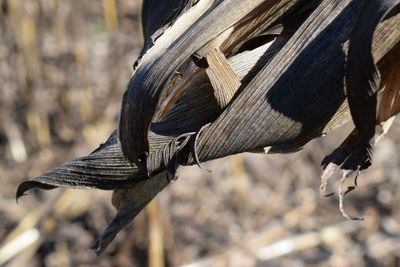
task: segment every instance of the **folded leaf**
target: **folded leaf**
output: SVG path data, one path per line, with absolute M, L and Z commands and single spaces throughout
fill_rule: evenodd
M 214 90 L 214 94 L 219 106 L 222 108 L 226 107 L 233 97 L 239 88 L 241 84 L 239 78 L 237 77 L 230 64 L 223 53 L 218 48 L 211 50 L 207 57 L 207 61 L 209 66 L 206 70 L 208 76 L 211 82 L 212 86 Z
M 358 20 L 352 32 L 349 45 L 348 58 L 346 68 L 346 82 L 350 111 L 356 128 L 341 146 L 334 151 L 323 160 L 324 170 L 330 165 L 336 166 L 335 168 L 347 173 L 350 171 L 359 171 L 368 168 L 371 164 L 376 123 L 377 93 L 380 83 L 380 75 L 376 63 L 380 60 L 379 56 L 374 56 L 374 51 L 380 51 L 380 49 L 372 46 L 374 39 L 381 44 L 386 40 L 381 36 L 377 38 L 383 31 L 378 26 L 380 21 L 392 10 L 400 3 L 400 1 L 395 1 L 387 0 L 381 1 L 376 0 L 365 2 Z M 388 24 L 385 26 L 386 32 L 391 32 L 397 37 L 385 39 L 389 41 L 383 46 L 387 54 L 393 46 L 399 42 L 399 30 L 398 25 L 389 30 Z M 396 22 L 399 18 L 398 14 L 394 19 Z M 394 39 L 393 45 L 387 45 Z M 322 176 L 326 176 L 324 172 Z
M 334 115 L 345 99 L 343 83 L 343 75 L 345 64 L 345 56 L 341 46 L 348 40 L 356 15 L 360 8 L 359 2 L 349 1 L 323 1 L 272 60 L 243 90 L 224 111 L 208 128 L 204 130 L 198 141 L 199 155 L 201 161 L 270 146 L 275 146 L 295 142 L 307 135 L 315 137 Z
M 169 182 L 164 173 L 162 173 L 140 182 L 136 184 L 133 188 L 125 190 L 119 190 L 113 193 L 115 194 L 119 194 L 118 207 L 118 212 L 103 233 L 96 242 L 92 248 L 99 256 L 115 237 L 117 233 L 137 215 L 157 194 L 159 192 L 167 186 Z
M 364 2 L 364 7 L 355 26 L 350 40 L 346 72 L 346 82 L 348 94 L 348 98 L 350 109 L 354 123 L 358 131 L 367 142 L 374 137 L 376 120 L 376 107 L 377 103 L 376 94 L 380 81 L 380 75 L 371 52 L 373 35 L 378 24 L 400 1 L 392 0 L 373 0 Z
M 244 1 L 240 0 L 233 0 L 229 1 L 217 1 L 211 4 L 212 8 L 204 10 L 199 14 L 195 14 L 197 9 L 201 9 L 200 5 L 202 1 L 187 12 L 175 23 L 176 27 L 172 27 L 164 33 L 163 37 L 143 58 L 137 70 L 129 82 L 128 88 L 124 95 L 121 107 L 119 130 L 122 149 L 129 161 L 136 163 L 142 168 L 146 167 L 144 163 L 149 151 L 148 137 L 147 136 L 150 125 L 155 113 L 160 96 L 165 88 L 167 88 L 173 73 L 194 53 L 206 45 L 221 33 L 230 27 L 237 23 L 249 13 L 258 7 L 264 2 L 264 10 L 270 9 L 278 0 L 263 1 L 259 0 Z M 192 23 L 189 25 L 179 22 L 191 17 L 194 13 L 197 17 L 202 14 L 197 20 L 191 19 Z M 179 26 L 182 29 L 173 30 Z M 167 36 L 169 32 L 172 36 Z M 168 41 L 173 39 L 173 43 Z
M 267 146 L 269 153 L 286 153 L 299 150 L 309 141 L 339 126 L 353 118 L 356 128 L 344 143 L 323 161 L 322 190 L 335 170 L 342 170 L 342 182 L 353 172 L 368 168 L 371 160 L 373 135 L 376 122 L 376 95 L 379 88 L 384 88 L 378 122 L 383 122 L 399 111 L 398 77 L 399 68 L 393 56 L 400 47 L 400 16 L 397 1 L 326 0 L 317 1 L 261 0 L 240 1 L 202 0 L 196 4 L 191 0 L 160 1 L 146 0 L 143 9 L 143 19 L 145 40 L 144 55 L 129 83 L 123 99 L 119 128 L 119 139 L 115 131 L 106 142 L 88 156 L 65 163 L 39 176 L 21 184 L 17 191 L 18 198 L 31 188 L 51 189 L 57 187 L 114 189 L 113 204 L 118 208 L 118 212 L 93 249 L 100 254 L 125 224 L 132 220 L 149 201 L 172 180 L 179 165 L 188 165 L 237 153 L 261 151 Z M 343 193 L 340 187 L 339 192 L 342 214 L 350 218 L 343 210 Z M 379 86 L 378 68 L 382 71 L 383 83 Z

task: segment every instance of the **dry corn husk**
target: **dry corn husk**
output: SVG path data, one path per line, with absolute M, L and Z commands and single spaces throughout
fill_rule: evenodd
M 100 254 L 124 225 L 131 221 L 146 204 L 174 178 L 178 166 L 193 164 L 238 153 L 263 151 L 268 147 L 269 153 L 285 153 L 299 150 L 308 142 L 352 119 L 356 128 L 343 144 L 323 161 L 325 170 L 322 176 L 322 191 L 334 171 L 342 171 L 342 180 L 370 165 L 376 125 L 386 122 L 399 111 L 398 90 L 400 38 L 399 0 L 321 0 L 317 1 L 295 0 L 240 0 L 160 1 L 146 0 L 143 6 L 143 29 L 145 44 L 122 101 L 118 132 L 114 132 L 106 142 L 89 155 L 69 162 L 21 184 L 17 192 L 18 198 L 31 188 L 51 189 L 56 187 L 91 188 L 115 190 L 113 203 L 118 209 L 118 213 L 93 248 Z M 376 112 L 378 88 L 383 94 L 378 116 Z M 342 209 L 343 190 L 339 187 L 340 205 L 343 215 L 351 219 Z

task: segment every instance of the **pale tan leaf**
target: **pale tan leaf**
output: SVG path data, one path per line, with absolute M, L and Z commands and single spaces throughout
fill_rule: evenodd
M 217 102 L 221 108 L 225 108 L 231 100 L 239 88 L 241 84 L 239 79 L 233 70 L 229 62 L 219 48 L 214 48 L 207 56 L 207 60 L 209 67 L 205 70 L 210 80 L 214 90 L 214 94 L 216 98 Z

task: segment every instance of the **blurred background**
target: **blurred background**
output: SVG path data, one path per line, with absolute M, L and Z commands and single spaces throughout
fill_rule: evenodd
M 214 266 L 335 266 L 400 266 L 400 173 L 399 138 L 400 128 L 397 122 L 388 135 L 376 148 L 373 167 L 360 175 L 357 189 L 349 194 L 345 200 L 345 207 L 349 214 L 364 217 L 365 221 L 348 221 L 339 214 L 337 194 L 328 198 L 320 195 L 319 190 L 322 158 L 340 144 L 351 129 L 349 125 L 311 143 L 301 152 L 289 155 L 258 155 L 246 154 L 213 161 L 204 164 L 209 173 L 194 167 L 180 168 L 178 179 L 164 191 L 127 227 L 120 234 L 102 256 L 97 257 L 89 248 L 116 212 L 110 204 L 111 192 L 105 191 L 56 189 L 51 191 L 31 191 L 16 204 L 15 192 L 19 183 L 65 161 L 89 153 L 105 140 L 116 126 L 120 101 L 142 42 L 140 30 L 140 1 L 134 0 L 71 1 L 63 0 L 0 0 L 0 243 L 0 266 L 43 266 L 47 267 L 66 266 L 189 266 L 193 267 Z M 338 180 L 333 178 L 329 193 L 337 190 Z

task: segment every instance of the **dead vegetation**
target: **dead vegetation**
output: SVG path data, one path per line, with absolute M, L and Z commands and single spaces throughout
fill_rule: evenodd
M 311 114 L 311 123 L 301 116 L 296 118 L 303 122 L 302 129 L 279 122 L 282 117 L 276 117 L 272 125 L 263 124 L 262 116 L 269 119 L 267 112 L 258 119 L 259 127 L 249 143 L 241 132 L 228 136 L 224 133 L 236 129 L 251 129 L 251 119 L 244 118 L 240 127 L 229 121 L 229 114 L 237 115 L 234 104 L 252 97 L 250 93 L 245 94 L 247 86 L 268 86 L 261 76 L 255 80 L 264 71 L 279 82 L 279 73 L 286 66 L 276 57 L 288 58 L 301 40 L 294 31 L 319 7 L 322 22 L 311 20 L 323 33 L 324 14 L 333 21 L 328 9 L 353 11 L 348 5 L 351 1 L 318 1 L 293 13 L 304 16 L 299 22 L 288 20 L 289 28 L 282 27 L 287 21 L 277 15 L 283 24 L 268 22 L 268 16 L 260 20 L 260 13 L 251 13 L 252 5 L 247 5 L 241 12 L 250 12 L 245 23 L 231 29 L 229 23 L 214 15 L 223 34 L 204 47 L 184 47 L 188 42 L 172 43 L 182 24 L 174 23 L 179 13 L 148 25 L 142 57 L 136 68 L 136 73 L 154 67 L 158 85 L 165 90 L 158 95 L 164 102 L 152 108 L 155 116 L 147 114 L 155 101 L 133 107 L 140 118 L 149 118 L 154 125 L 146 138 L 139 129 L 121 128 L 140 139 L 122 141 L 126 155 L 144 169 L 138 170 L 122 158 L 116 135 L 89 156 L 63 165 L 43 175 L 37 176 L 50 167 L 93 150 L 114 129 L 124 86 L 140 46 L 138 15 L 139 5 L 133 1 L 116 2 L 109 0 L 94 4 L 59 1 L 2 1 L 1 33 L 3 41 L 0 48 L 2 92 L 1 105 L 1 170 L 4 225 L 0 250 L 0 263 L 12 266 L 23 266 L 34 261 L 45 266 L 92 265 L 142 266 L 147 263 L 151 266 L 178 265 L 195 261 L 191 266 L 292 266 L 296 264 L 308 266 L 380 266 L 397 266 L 399 259 L 398 180 L 398 160 L 395 141 L 384 140 L 374 153 L 379 165 L 362 175 L 359 188 L 346 205 L 351 214 L 361 214 L 367 222 L 344 222 L 338 214 L 334 197 L 331 201 L 318 195 L 319 161 L 345 138 L 342 131 L 335 133 L 340 138 L 311 144 L 301 153 L 288 156 L 237 156 L 201 165 L 205 169 L 213 170 L 210 174 L 194 167 L 179 169 L 181 179 L 174 183 L 134 221 L 135 231 L 124 231 L 100 259 L 86 250 L 112 217 L 113 211 L 108 202 L 109 194 L 105 192 L 58 190 L 43 193 L 37 192 L 17 210 L 12 200 L 14 188 L 27 177 L 39 176 L 34 181 L 25 183 L 20 192 L 35 186 L 47 189 L 57 186 L 109 189 L 135 188 L 114 192 L 113 205 L 119 208 L 119 219 L 107 229 L 97 248 L 101 252 L 117 231 L 134 217 L 152 197 L 165 187 L 175 174 L 178 164 L 190 164 L 237 152 L 259 150 L 259 143 L 268 144 L 270 152 L 288 152 L 300 148 L 309 140 L 350 120 L 347 105 L 343 105 L 344 94 L 340 95 L 329 114 L 321 112 L 323 124 L 319 125 Z M 379 62 L 385 87 L 379 111 L 379 122 L 384 122 L 397 112 L 397 69 L 391 59 L 385 56 L 398 42 L 396 35 L 398 14 L 379 25 L 373 45 L 374 58 Z M 324 48 L 333 66 L 341 59 L 341 45 L 348 36 L 341 27 L 342 38 Z M 294 142 L 282 143 L 272 135 L 281 126 L 292 129 L 287 137 Z M 184 61 L 168 61 L 177 56 L 172 48 L 165 56 L 161 51 L 170 44 L 177 46 L 176 51 L 186 51 L 178 56 Z M 231 20 L 239 19 L 234 1 L 224 7 L 216 0 L 216 7 L 233 11 Z M 316 71 L 334 73 L 336 67 L 321 69 L 316 62 L 314 67 L 300 74 L 306 76 Z M 266 1 L 262 8 L 290 9 L 290 4 L 275 5 L 274 1 Z M 125 178 L 145 175 L 143 171 L 155 174 L 153 178 L 139 182 Z M 204 27 L 195 25 L 192 34 L 206 43 L 207 34 L 198 37 Z M 315 104 L 324 107 L 337 96 L 321 86 L 329 101 Z M 311 51 L 297 67 L 304 70 L 312 55 Z M 167 69 L 152 65 L 159 54 Z M 318 83 L 299 83 L 300 88 L 317 88 Z M 137 95 L 129 95 L 130 86 L 123 102 L 136 101 Z M 243 115 L 261 108 L 250 104 Z M 76 180 L 71 172 L 64 172 L 68 168 L 83 175 Z M 195 3 L 177 1 L 178 9 Z M 302 99 L 295 86 L 289 95 Z M 148 158 L 143 166 L 143 150 L 149 149 Z M 284 77 L 288 87 L 295 72 Z M 266 129 L 270 130 L 270 143 L 265 143 Z M 274 109 L 291 112 L 269 101 Z M 256 38 L 243 42 L 252 30 Z M 333 34 L 343 25 L 332 23 Z M 184 62 L 194 49 L 193 62 Z M 172 25 L 176 28 L 172 33 L 163 32 Z M 326 175 L 335 167 L 327 163 Z M 106 161 L 110 171 L 99 168 Z M 164 173 L 156 174 L 160 169 L 166 168 L 168 180 Z M 367 167 L 362 164 L 349 169 L 356 170 Z M 132 76 L 131 85 L 138 84 L 136 76 Z M 265 32 L 255 31 L 262 23 Z M 216 149 L 222 141 L 227 147 Z M 324 121 L 324 114 L 330 118 L 329 122 Z M 311 38 L 304 48 L 313 44 Z M 337 190 L 328 186 L 328 192 Z M 157 76 L 160 69 L 164 76 Z

